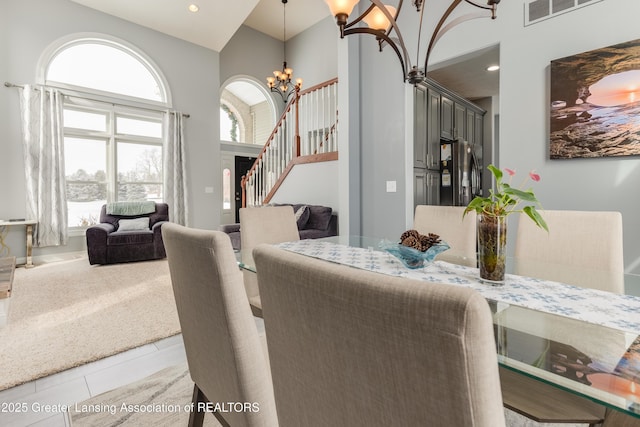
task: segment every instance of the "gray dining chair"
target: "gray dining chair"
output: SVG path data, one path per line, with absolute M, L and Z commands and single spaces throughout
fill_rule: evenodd
M 278 425 L 267 355 L 258 333 L 242 284 L 242 279 L 231 244 L 229 236 L 223 232 L 192 229 L 173 223 L 166 223 L 162 229 L 174 294 L 191 378 L 194 382 L 193 403 L 206 402 L 220 403 L 233 402 L 247 402 L 259 404 L 259 411 L 231 411 L 223 413 L 214 412 L 214 416 L 223 426 L 274 427 Z M 203 426 L 204 412 L 194 411 L 190 413 L 189 426 Z
M 468 260 L 465 264 L 474 267 L 477 265 L 476 248 L 476 214 L 473 210 L 463 217 L 465 207 L 461 206 L 450 206 L 418 205 L 415 209 L 413 228 L 422 234 L 433 233 L 439 235 L 441 239 L 448 243 L 451 249 Z M 441 256 L 446 258 L 446 252 Z
M 273 244 L 300 240 L 294 212 L 292 206 L 264 206 L 266 207 L 241 208 L 239 212 L 241 235 L 241 260 L 249 265 L 254 265 L 252 254 L 253 248 L 262 243 Z M 252 311 L 255 316 L 261 317 L 261 302 L 256 275 L 253 271 L 243 270 L 244 284 Z
M 437 284 L 426 286 L 422 282 L 374 273 L 297 254 L 268 245 L 260 245 L 254 251 L 263 310 L 278 418 L 282 427 L 348 426 L 352 427 L 403 426 L 498 427 L 505 425 L 498 374 L 498 365 L 490 310 L 486 300 L 473 290 Z
M 541 212 L 550 231 L 542 230 L 527 218 L 519 218 L 514 255 L 514 270 L 516 274 L 624 294 L 623 237 L 621 216 L 619 212 L 603 212 L 547 210 Z M 599 425 L 604 419 L 605 407 L 532 379 L 519 377 L 500 369 L 505 406 L 538 423 L 532 425 L 566 424 Z M 515 427 L 526 422 L 513 423 Z

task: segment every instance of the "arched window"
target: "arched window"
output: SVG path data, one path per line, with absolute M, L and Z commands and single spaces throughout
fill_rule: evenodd
M 167 96 L 164 83 L 158 72 L 145 56 L 120 42 L 90 37 L 76 39 L 61 45 L 52 53 L 45 69 L 45 83 L 57 86 L 65 86 L 76 87 L 93 92 L 103 92 L 167 104 Z
M 264 145 L 271 133 L 275 124 L 275 107 L 272 99 L 269 95 L 265 85 L 246 77 L 236 77 L 224 85 L 220 97 L 220 141 L 227 141 L 251 144 Z
M 81 36 L 73 39 L 57 42 L 44 53 L 39 70 L 43 83 L 67 90 L 64 100 L 65 171 L 67 191 L 68 227 L 72 228 L 90 226 L 98 221 L 101 206 L 107 202 L 146 200 L 163 201 L 163 114 L 160 109 L 140 108 L 141 104 L 169 107 L 169 97 L 164 78 L 148 58 L 126 42 L 94 36 L 88 37 Z

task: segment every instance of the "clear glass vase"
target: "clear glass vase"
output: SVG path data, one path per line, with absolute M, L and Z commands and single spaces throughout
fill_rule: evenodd
M 495 216 L 484 214 L 477 214 L 478 262 L 481 280 L 494 284 L 503 284 L 505 276 L 506 250 L 507 226 L 506 216 Z

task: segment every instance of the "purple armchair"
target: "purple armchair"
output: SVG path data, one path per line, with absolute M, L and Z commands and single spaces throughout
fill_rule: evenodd
M 99 224 L 87 228 L 86 236 L 88 256 L 90 264 L 108 264 L 165 258 L 166 254 L 161 233 L 162 224 L 169 221 L 168 207 L 167 203 L 157 203 L 155 212 L 148 214 L 130 216 L 110 215 L 106 213 L 106 205 L 102 206 Z M 148 226 L 143 229 L 132 229 L 122 230 L 126 227 L 120 227 L 120 220 L 133 220 L 138 218 L 148 218 Z

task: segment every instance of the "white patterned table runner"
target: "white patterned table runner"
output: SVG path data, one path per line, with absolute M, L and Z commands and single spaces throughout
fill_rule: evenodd
M 620 295 L 598 290 L 583 288 L 551 281 L 507 274 L 505 284 L 500 286 L 492 286 L 480 281 L 478 269 L 449 263 L 442 261 L 436 261 L 423 268 L 410 270 L 391 254 L 381 251 L 361 248 L 314 240 L 302 240 L 297 242 L 289 242 L 276 245 L 280 248 L 301 254 L 370 271 L 428 282 L 449 284 L 471 288 L 479 292 L 487 299 L 567 317 L 616 329 L 640 334 L 640 298 L 629 295 Z

